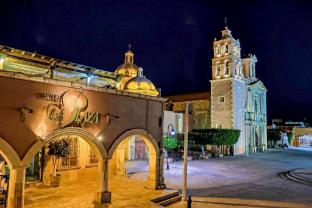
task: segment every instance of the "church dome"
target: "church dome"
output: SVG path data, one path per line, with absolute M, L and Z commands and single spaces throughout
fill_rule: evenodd
M 134 53 L 130 50 L 128 50 L 125 54 L 125 59 L 124 63 L 119 66 L 115 71 L 116 74 L 119 75 L 127 77 L 136 77 L 138 74 L 138 68 L 134 63 Z
M 156 89 L 153 83 L 148 79 L 143 76 L 142 73 L 143 70 L 140 67 L 138 70 L 140 75 L 131 79 L 126 83 L 124 91 L 125 90 L 131 92 L 148 95 L 153 96 L 158 96 L 159 92 Z

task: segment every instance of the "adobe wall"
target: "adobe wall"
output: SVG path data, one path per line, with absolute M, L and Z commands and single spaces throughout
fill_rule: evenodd
M 64 112 L 63 124 L 71 120 L 72 113 L 79 104 L 75 104 L 76 96 L 83 96 L 84 104 L 87 99 L 87 106 L 80 110 L 84 116 L 86 112 L 99 114 L 97 122 L 94 118 L 84 123 L 83 128 L 101 140 L 107 152 L 118 137 L 128 130 L 133 129 L 141 129 L 145 130 L 154 137 L 158 144 L 161 144 L 162 138 L 163 102 L 160 98 L 154 99 L 137 95 L 126 95 L 122 92 L 118 91 L 114 93 L 104 92 L 91 87 L 82 87 L 80 86 L 72 87 L 67 83 L 68 86 L 62 82 L 55 82 L 51 83 L 5 77 L 0 77 L 0 94 L 1 98 L 0 105 L 0 137 L 7 141 L 15 150 L 20 158 L 22 159 L 33 144 L 40 139 L 54 130 L 59 128 L 58 121 L 49 119 L 47 110 L 49 105 L 58 104 L 43 97 L 43 93 L 59 96 L 63 94 L 64 102 L 63 108 Z M 82 126 L 74 121 L 65 126 Z

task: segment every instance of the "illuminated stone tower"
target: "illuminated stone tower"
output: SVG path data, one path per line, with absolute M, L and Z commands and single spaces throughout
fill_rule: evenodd
M 211 98 L 211 128 L 227 128 L 240 129 L 240 136 L 238 141 L 234 147 L 235 154 L 253 153 L 257 151 L 263 151 L 266 147 L 266 135 L 265 131 L 266 121 L 266 89 L 261 81 L 256 78 L 255 66 L 257 59 L 253 54 L 244 59 L 241 58 L 241 50 L 239 40 L 234 39 L 228 27 L 225 27 L 219 40 L 215 39 L 213 43 L 214 55 L 212 62 Z
M 222 32 L 222 36 L 220 40 L 215 39 L 213 44 L 214 54 L 212 61 L 211 99 L 211 128 L 229 128 L 240 129 L 241 131 L 239 140 L 234 149 L 236 154 L 242 154 L 245 152 L 245 148 L 244 114 L 245 84 L 242 65 L 240 42 L 232 37 L 231 31 L 226 26 Z

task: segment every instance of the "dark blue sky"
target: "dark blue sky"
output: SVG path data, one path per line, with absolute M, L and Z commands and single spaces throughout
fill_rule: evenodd
M 213 37 L 220 37 L 220 32 L 224 25 L 223 20 L 226 15 L 228 19 L 228 24 L 235 38 L 241 39 L 242 54 L 255 53 L 259 61 L 256 68 L 258 77 L 262 80 L 268 89 L 268 109 L 269 119 L 273 118 L 302 119 L 306 117 L 312 119 L 312 1 L 265 1 L 261 0 L 245 1 L 221 1 L 217 3 L 196 0 L 188 1 L 148 1 L 110 1 L 85 1 L 73 0 L 67 1 L 29 0 L 25 1 L 1 0 L 1 21 L 0 44 L 31 51 L 69 61 L 113 71 L 122 62 L 128 43 L 132 43 L 132 48 L 135 53 L 135 63 L 143 67 L 145 75 L 161 88 L 164 95 L 181 93 L 205 91 L 210 90 L 212 47 Z

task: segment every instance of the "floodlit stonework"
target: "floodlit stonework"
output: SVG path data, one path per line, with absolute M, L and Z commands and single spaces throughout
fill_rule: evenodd
M 207 92 L 168 96 L 168 100 L 167 108 L 175 112 L 184 112 L 185 101 L 189 101 L 190 105 L 190 111 L 193 121 L 192 125 L 194 129 L 213 128 L 227 128 L 240 129 L 240 137 L 234 148 L 235 155 L 254 153 L 267 149 L 267 142 L 266 127 L 267 123 L 266 98 L 266 89 L 263 83 L 257 78 L 255 68 L 257 60 L 256 56 L 250 54 L 245 58 L 241 58 L 241 50 L 239 40 L 234 39 L 229 29 L 225 27 L 219 40 L 215 39 L 213 45 L 214 55 L 212 59 L 212 70 L 211 91 Z
M 266 125 L 267 127 L 266 102 L 266 89 L 262 82 L 256 76 L 255 65 L 257 61 L 255 55 L 249 54 L 247 58 L 241 58 L 241 50 L 239 40 L 234 39 L 229 29 L 226 26 L 222 32 L 222 37 L 218 41 L 216 38 L 213 44 L 214 54 L 212 61 L 211 99 L 211 127 L 216 128 L 232 128 L 241 130 L 239 141 L 235 144 L 235 154 L 243 154 L 254 153 L 258 151 L 263 151 L 267 148 Z

